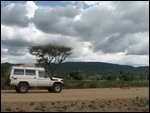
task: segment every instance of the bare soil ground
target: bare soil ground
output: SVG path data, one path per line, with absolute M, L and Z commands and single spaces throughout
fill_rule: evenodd
M 79 112 L 86 111 L 115 111 L 135 111 L 139 112 L 139 111 L 143 112 L 144 111 L 148 112 L 149 110 L 149 87 L 145 87 L 141 88 L 137 87 L 137 88 L 122 89 L 118 88 L 104 88 L 84 89 L 65 89 L 60 93 L 50 93 L 49 94 L 47 90 L 30 90 L 29 93 L 23 94 L 19 94 L 17 93 L 13 90 L 2 90 L 1 93 L 1 111 L 30 111 L 40 112 L 41 111 L 55 111 L 59 112 L 68 111 L 75 111 Z

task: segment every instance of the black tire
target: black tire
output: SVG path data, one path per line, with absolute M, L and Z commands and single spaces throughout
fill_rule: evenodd
M 56 93 L 60 93 L 62 89 L 62 84 L 60 83 L 54 83 L 53 87 L 52 87 L 54 92 Z
M 17 86 L 16 85 L 15 89 L 17 93 L 21 93 L 20 92 Z
M 20 83 L 18 87 L 19 92 L 22 93 L 27 93 L 29 88 L 28 84 L 26 83 Z
M 51 87 L 49 88 L 48 89 L 49 92 L 53 92 L 53 88 Z

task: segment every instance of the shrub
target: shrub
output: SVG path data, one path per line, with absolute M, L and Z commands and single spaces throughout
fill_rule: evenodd
M 75 71 L 70 73 L 69 72 L 70 77 L 76 80 L 84 80 L 84 76 L 81 71 Z
M 89 87 L 92 88 L 97 88 L 98 87 L 98 83 L 94 81 L 93 81 L 89 83 Z
M 85 83 L 81 81 L 81 82 L 76 85 L 77 88 L 84 88 L 85 87 Z
M 106 79 L 109 80 L 113 80 L 115 78 L 110 74 L 109 74 Z
M 89 104 L 88 108 L 89 107 L 92 109 L 96 109 L 96 105 L 94 104 Z

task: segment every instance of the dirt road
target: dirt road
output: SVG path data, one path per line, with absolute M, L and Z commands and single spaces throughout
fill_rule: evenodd
M 113 89 L 107 88 L 103 88 L 85 89 L 65 89 L 60 93 L 48 93 L 48 91 L 46 90 L 30 90 L 29 93 L 23 94 L 16 93 L 14 90 L 2 90 L 1 93 L 1 102 L 32 102 L 49 101 L 67 101 L 82 100 L 86 100 L 103 99 L 109 99 L 126 98 L 144 97 L 148 97 L 149 99 L 149 89 L 148 87 L 145 87 L 141 88 L 132 88 L 128 89 L 112 88 Z

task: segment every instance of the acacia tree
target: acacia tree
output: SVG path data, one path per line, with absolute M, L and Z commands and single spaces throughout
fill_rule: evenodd
M 72 48 L 64 46 L 61 46 L 48 44 L 48 45 L 33 46 L 30 48 L 29 49 L 30 54 L 35 55 L 37 58 L 38 65 L 41 65 L 45 67 L 46 71 L 50 72 L 51 76 L 53 73 L 57 68 L 71 53 Z

